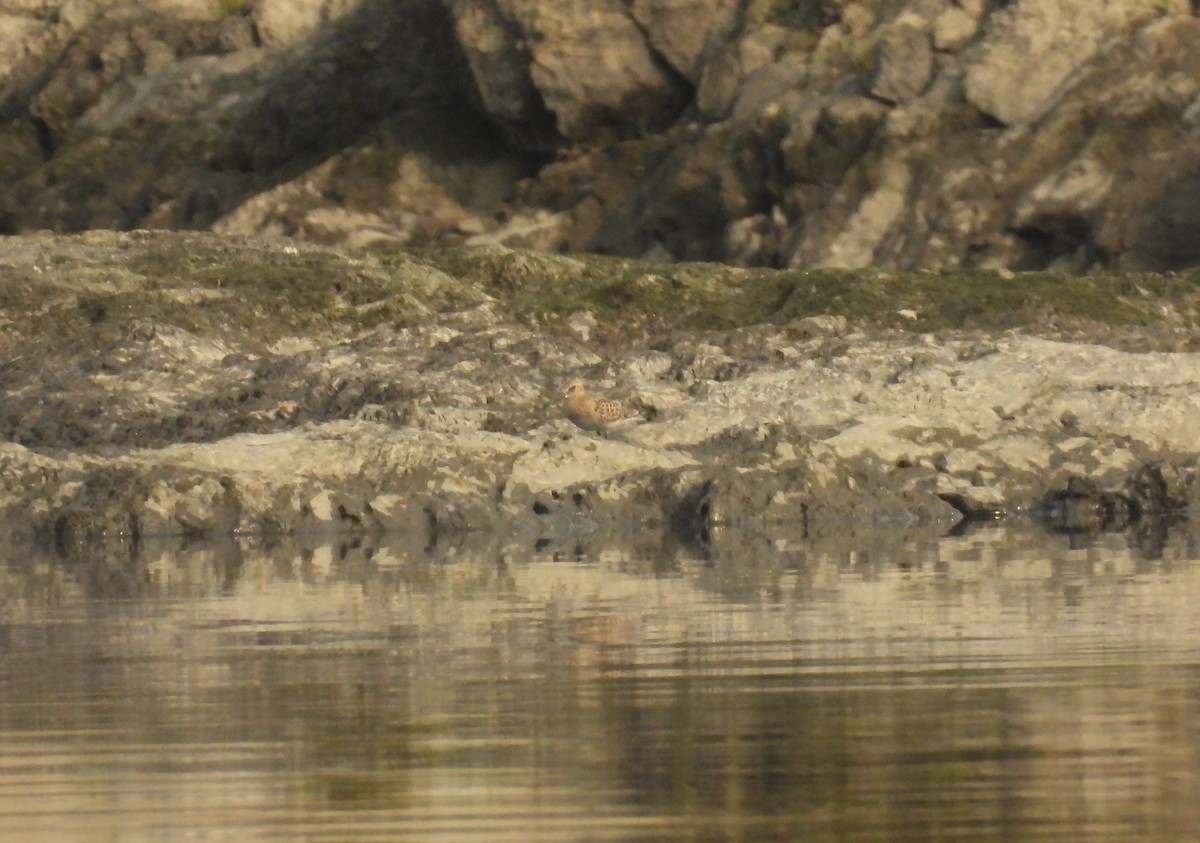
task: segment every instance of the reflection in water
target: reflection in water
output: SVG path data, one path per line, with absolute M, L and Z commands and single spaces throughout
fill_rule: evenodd
M 213 545 L 71 564 L 24 550 L 0 570 L 0 838 L 7 840 L 653 840 L 1044 839 L 1179 840 L 1200 834 L 1200 625 L 1190 599 L 1200 586 L 1196 549 L 1181 536 L 1148 561 L 1115 535 L 1084 541 L 993 528 L 917 547 L 838 556 L 809 547 L 766 550 L 748 563 L 632 559 L 614 552 L 589 559 L 417 557 L 396 549 L 295 551 Z

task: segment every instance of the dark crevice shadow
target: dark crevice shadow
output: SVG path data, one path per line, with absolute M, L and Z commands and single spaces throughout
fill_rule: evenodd
M 310 41 L 280 57 L 263 93 L 230 131 L 227 158 L 208 162 L 211 170 L 245 176 L 241 189 L 233 191 L 212 210 L 186 222 L 187 227 L 205 227 L 252 195 L 291 180 L 333 154 L 374 138 L 385 125 L 393 143 L 442 163 L 491 158 L 507 151 L 500 131 L 472 106 L 475 96 L 467 64 L 456 39 L 452 17 L 443 3 L 427 0 L 364 0 L 355 10 L 331 22 Z
M 11 232 L 46 227 L 63 232 L 102 227 L 123 230 L 142 227 L 205 229 L 253 196 L 290 181 L 338 152 L 378 138 L 442 163 L 490 159 L 511 154 L 500 131 L 475 106 L 479 99 L 456 36 L 451 12 L 438 0 L 362 0 L 355 9 L 321 26 L 304 40 L 264 52 L 256 61 L 226 63 L 224 71 L 207 71 L 200 86 L 180 86 L 180 95 L 208 97 L 160 118 L 150 108 L 110 130 L 85 128 L 87 113 L 115 87 L 139 85 L 148 78 L 137 67 L 108 71 L 107 86 L 89 100 L 66 104 L 79 110 L 56 129 L 39 118 L 37 140 L 46 161 L 0 201 L 0 217 Z M 180 49 L 182 59 L 158 73 L 184 73 L 184 62 L 224 61 L 239 53 L 221 48 L 214 24 L 206 23 L 205 33 Z M 136 12 L 126 11 L 120 23 L 99 17 L 73 37 L 72 44 L 102 46 L 136 25 Z M 18 91 L 6 91 L 5 113 L 32 112 L 41 93 L 31 83 Z M 83 61 L 67 44 L 59 62 Z M 146 27 L 170 28 L 161 18 L 147 17 Z M 531 170 L 541 162 L 520 158 L 521 166 Z M 94 132 L 104 143 L 87 143 L 86 131 Z M 180 123 L 179 113 L 192 115 Z

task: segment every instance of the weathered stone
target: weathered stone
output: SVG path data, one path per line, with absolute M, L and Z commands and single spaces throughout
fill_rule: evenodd
M 961 49 L 977 34 L 984 11 L 984 0 L 956 0 L 944 8 L 935 18 L 933 32 L 933 42 L 936 49 L 944 51 Z
M 251 17 L 261 43 L 268 46 L 287 44 L 310 35 L 320 26 L 348 12 L 354 4 L 351 0 L 258 0 L 251 5 Z
M 1133 352 L 1095 344 L 989 332 L 916 335 L 866 329 L 844 317 L 820 315 L 786 325 L 750 324 L 724 331 L 625 332 L 618 342 L 604 321 L 572 308 L 539 329 L 483 287 L 515 300 L 548 290 L 552 302 L 599 270 L 582 259 L 489 250 L 441 255 L 455 276 L 399 252 L 350 253 L 205 235 L 142 234 L 7 238 L 0 251 L 6 278 L 2 343 L 21 352 L 6 359 L 0 413 L 0 512 L 7 522 L 68 548 L 111 535 L 135 543 L 165 535 L 371 535 L 394 530 L 421 548 L 466 547 L 500 533 L 519 543 L 572 541 L 634 529 L 653 530 L 723 556 L 743 542 L 795 541 L 839 532 L 850 521 L 936 531 L 956 519 L 1037 509 L 1061 529 L 1116 529 L 1197 506 L 1200 353 Z M 601 436 L 581 432 L 562 416 L 562 383 L 585 378 L 650 415 L 647 424 Z M 686 309 L 734 283 L 721 267 L 689 267 L 669 279 L 647 265 L 631 269 L 642 293 L 672 289 L 672 308 Z M 774 272 L 736 290 L 744 296 L 795 276 Z
M 564 0 L 551 4 L 532 4 L 502 0 L 457 0 L 452 5 L 460 39 L 488 108 L 506 120 L 501 125 L 511 127 L 513 116 L 526 125 L 528 116 L 551 115 L 558 136 L 574 142 L 602 140 L 666 127 L 683 105 L 687 90 L 656 60 L 643 32 L 624 5 L 613 0 Z M 553 146 L 553 140 L 534 123 L 526 133 L 509 133 L 514 140 Z
M 878 69 L 871 91 L 874 96 L 895 103 L 906 103 L 921 95 L 932 78 L 934 67 L 934 55 L 929 33 L 923 20 L 917 14 L 902 17 L 891 26 L 884 36 L 881 44 Z
M 992 16 L 977 59 L 968 66 L 964 89 L 970 102 L 1003 124 L 1029 123 L 1047 109 L 1059 87 L 1073 72 L 1103 49 L 1106 43 L 1120 39 L 1160 13 L 1152 5 L 1136 0 L 1081 4 L 1072 0 L 1020 0 Z
M 911 169 L 903 161 L 894 160 L 885 163 L 873 190 L 861 198 L 856 209 L 847 221 L 844 229 L 824 249 L 824 255 L 817 259 L 801 250 L 795 257 L 798 263 L 827 267 L 854 267 L 873 264 L 883 240 L 901 224 L 906 210 L 910 206 L 913 177 Z
M 693 82 L 698 82 L 706 49 L 718 34 L 731 27 L 738 7 L 736 0 L 633 0 L 631 11 L 633 18 L 645 32 L 650 46 L 678 72 Z
M 804 181 L 834 186 L 840 183 L 851 166 L 860 158 L 889 112 L 879 101 L 865 97 L 836 96 L 807 115 L 810 119 L 796 119 L 781 143 L 781 150 L 790 174 Z
M 696 102 L 701 114 L 710 119 L 723 119 L 731 113 L 739 100 L 743 84 L 757 72 L 778 62 L 789 68 L 784 75 L 798 81 L 808 76 L 804 63 L 778 56 L 788 38 L 788 31 L 781 26 L 766 25 L 744 31 L 735 39 L 714 50 L 705 63 L 696 94 Z
M 402 4 L 363 3 L 336 16 L 327 2 L 316 15 L 324 21 L 301 39 L 299 29 L 279 38 L 283 43 L 247 47 L 225 39 L 226 23 L 211 16 L 208 20 L 160 13 L 139 3 L 111 13 L 58 19 L 49 34 L 26 46 L 41 51 L 45 66 L 37 67 L 35 53 L 5 81 L 12 97 L 10 113 L 27 109 L 37 125 L 45 159 L 35 170 L 24 170 L 0 203 L 0 217 L 8 230 L 207 226 L 252 194 L 282 181 L 268 174 L 283 166 L 294 174 L 354 142 L 382 119 L 406 108 L 436 114 L 441 95 L 421 87 L 418 80 L 432 74 L 465 96 L 466 75 L 451 44 L 451 21 L 437 0 L 411 0 Z M 255 8 L 269 16 L 282 9 L 282 4 L 258 4 Z M 352 97 L 347 90 L 362 85 Z

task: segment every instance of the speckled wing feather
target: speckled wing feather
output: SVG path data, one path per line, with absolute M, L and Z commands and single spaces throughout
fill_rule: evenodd
M 636 414 L 619 402 L 606 399 L 598 399 L 593 402 L 593 410 L 597 420 L 606 425 L 632 417 Z

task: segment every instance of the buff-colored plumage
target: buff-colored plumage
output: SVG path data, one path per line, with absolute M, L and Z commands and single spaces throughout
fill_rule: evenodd
M 592 398 L 583 383 L 573 382 L 565 389 L 566 405 L 566 414 L 569 420 L 585 430 L 600 432 L 619 422 L 641 418 L 639 414 L 617 401 Z

